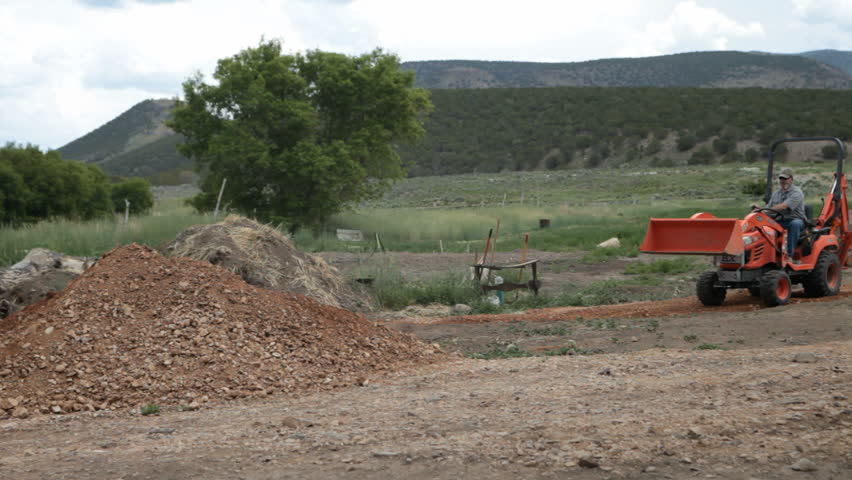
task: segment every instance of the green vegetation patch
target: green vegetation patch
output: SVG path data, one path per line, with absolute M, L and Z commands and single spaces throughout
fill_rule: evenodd
M 644 263 L 638 262 L 629 264 L 625 269 L 624 273 L 629 275 L 652 274 L 674 274 L 687 273 L 693 271 L 700 267 L 696 265 L 693 259 L 689 258 L 680 258 L 676 259 L 665 259 L 655 260 L 650 263 Z

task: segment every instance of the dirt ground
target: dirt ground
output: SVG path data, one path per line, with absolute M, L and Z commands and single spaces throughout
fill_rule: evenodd
M 489 478 L 670 479 L 693 478 L 746 479 L 849 479 L 852 470 L 852 279 L 840 296 L 814 301 L 797 295 L 789 305 L 766 310 L 744 293 L 732 295 L 723 308 L 703 308 L 690 296 L 665 301 L 585 308 L 562 308 L 489 316 L 429 317 L 375 321 L 439 345 L 449 355 L 446 362 L 370 375 L 363 383 L 326 392 L 268 396 L 208 404 L 196 411 L 179 411 L 178 405 L 164 405 L 159 415 L 142 416 L 133 408 L 0 420 L 0 478 L 32 479 L 231 478 L 257 479 L 288 478 Z M 555 287 L 561 281 L 588 282 L 620 276 L 629 258 L 586 267 L 576 255 L 540 254 L 547 258 L 541 279 Z M 395 254 L 392 261 L 410 278 L 469 264 L 468 255 Z M 480 360 L 462 356 L 491 350 L 531 352 L 534 357 Z M 364 265 L 355 254 L 329 254 L 325 259 L 344 271 Z

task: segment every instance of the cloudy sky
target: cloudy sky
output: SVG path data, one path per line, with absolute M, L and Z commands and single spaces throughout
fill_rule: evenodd
M 730 50 L 793 53 L 822 49 L 852 50 L 852 0 L 46 0 L 0 0 L 0 142 L 34 143 L 44 149 L 57 148 L 89 132 L 146 98 L 171 98 L 180 94 L 181 82 L 197 70 L 210 77 L 217 60 L 258 44 L 262 37 L 281 39 L 289 51 L 317 49 L 358 55 L 378 47 L 398 55 L 402 61 L 440 59 L 469 59 L 566 62 L 618 57 L 640 57 L 691 51 Z

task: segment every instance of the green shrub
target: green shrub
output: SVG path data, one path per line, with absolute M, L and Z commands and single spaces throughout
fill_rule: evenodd
M 152 415 L 158 415 L 160 412 L 160 406 L 155 404 L 150 404 L 140 407 L 140 411 L 141 415 L 145 416 Z
M 478 353 L 474 353 L 467 355 L 470 358 L 478 359 L 513 358 L 530 357 L 535 355 L 533 353 L 522 349 L 513 344 L 506 345 L 497 343 L 492 343 L 486 351 Z
M 655 138 L 648 144 L 644 151 L 644 155 L 654 155 L 658 153 L 662 150 L 662 144 L 659 139 Z
M 733 150 L 726 153 L 722 158 L 722 163 L 735 163 L 744 162 L 745 158 L 742 153 L 735 150 Z
M 752 147 L 752 148 L 747 149 L 745 152 L 745 160 L 750 163 L 757 161 L 760 156 L 760 154 L 758 150 Z
M 634 275 L 654 273 L 663 274 L 676 274 L 689 272 L 694 270 L 696 266 L 693 260 L 688 258 L 679 258 L 677 259 L 664 259 L 656 260 L 650 263 L 635 262 L 627 265 L 624 272 L 625 274 Z
M 579 347 L 575 344 L 571 344 L 565 346 L 543 352 L 544 356 L 552 356 L 581 355 L 586 355 L 598 353 L 601 353 L 602 351 L 598 349 L 584 349 Z
M 687 162 L 689 166 L 690 165 L 706 165 L 710 163 L 714 158 L 713 154 L 710 150 L 705 147 L 703 147 L 691 155 Z
M 838 154 L 838 150 L 836 145 L 832 144 L 833 145 L 827 145 L 822 147 L 821 151 L 823 159 L 836 159 Z
M 736 146 L 736 142 L 733 138 L 727 137 L 720 137 L 713 141 L 712 144 L 713 150 L 720 155 L 724 155 L 734 150 Z
M 372 291 L 382 308 L 393 309 L 401 309 L 413 304 L 426 305 L 434 303 L 448 305 L 454 305 L 460 303 L 471 304 L 480 302 L 480 297 L 474 281 L 461 274 L 450 273 L 414 281 L 406 281 L 398 271 L 390 273 L 384 273 L 380 272 L 376 275 L 372 285 Z
M 766 187 L 766 180 L 756 180 L 752 181 L 748 181 L 742 184 L 740 192 L 751 197 L 757 197 L 761 196 L 765 193 Z
M 120 213 L 124 212 L 126 207 L 125 200 L 129 201 L 129 210 L 131 214 L 140 214 L 147 213 L 153 207 L 154 201 L 153 195 L 151 191 L 151 185 L 147 180 L 140 178 L 131 178 L 122 180 L 118 183 L 113 185 L 111 189 L 111 196 L 115 211 Z
M 685 134 L 678 137 L 677 144 L 677 150 L 682 152 L 687 151 L 691 149 L 696 145 L 697 141 L 695 135 Z
M 654 157 L 649 164 L 653 167 L 667 168 L 674 167 L 676 163 L 675 160 L 669 157 Z

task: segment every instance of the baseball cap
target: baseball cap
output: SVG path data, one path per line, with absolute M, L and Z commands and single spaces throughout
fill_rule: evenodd
M 791 168 L 786 168 L 782 169 L 778 176 L 779 178 L 783 178 L 785 179 L 789 178 L 793 176 L 793 172 Z

